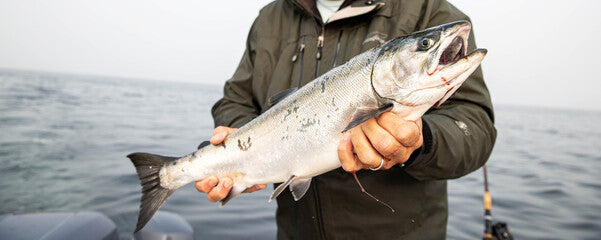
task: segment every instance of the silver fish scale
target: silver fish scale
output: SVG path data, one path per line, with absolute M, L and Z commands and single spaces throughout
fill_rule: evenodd
M 165 167 L 171 178 L 161 177 L 161 185 L 173 189 L 206 177 L 212 174 L 219 177 L 228 176 L 233 177 L 235 186 L 248 187 L 257 184 L 283 182 L 293 175 L 300 177 L 312 177 L 341 166 L 337 156 L 337 147 L 342 137 L 342 132 L 348 124 L 357 107 L 377 107 L 370 80 L 372 60 L 376 55 L 376 49 L 357 56 L 347 63 L 321 76 L 287 97 L 267 111 L 230 135 L 222 145 L 205 147 L 192 154 L 180 159 L 176 164 Z

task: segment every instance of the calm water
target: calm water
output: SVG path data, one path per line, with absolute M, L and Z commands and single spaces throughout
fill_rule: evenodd
M 136 220 L 140 195 L 138 182 L 133 166 L 124 156 L 137 150 L 176 156 L 192 152 L 200 142 L 209 138 L 212 128 L 210 107 L 221 96 L 221 86 L 51 74 L 34 73 L 0 70 L 0 213 L 21 213 L 39 211 L 72 211 L 91 210 L 105 213 L 118 225 L 121 238 L 130 240 Z M 493 217 L 497 220 L 506 221 L 518 239 L 599 239 L 601 234 L 601 130 L 595 123 L 601 122 L 601 113 L 498 106 L 496 112 L 499 135 L 495 149 L 489 163 L 490 186 L 493 197 Z M 176 192 L 161 209 L 180 214 L 193 225 L 197 239 L 275 239 L 274 213 L 276 204 L 266 202 L 271 191 L 261 191 L 236 198 L 223 208 L 209 202 L 190 185 Z M 463 178 L 449 182 L 449 239 L 476 239 L 482 236 L 482 171 L 477 171 Z

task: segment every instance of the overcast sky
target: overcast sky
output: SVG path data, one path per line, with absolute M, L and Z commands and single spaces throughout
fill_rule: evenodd
M 0 0 L 0 68 L 8 68 L 179 81 L 221 84 L 231 75 L 241 56 L 248 30 L 259 9 L 270 1 L 266 0 L 201 1 L 193 0 L 160 1 L 155 0 Z M 452 0 L 454 4 L 472 17 L 478 46 L 487 48 L 489 53 L 483 64 L 485 76 L 495 104 L 506 104 L 601 110 L 601 44 L 601 1 L 591 0 L 556 1 L 546 0 Z

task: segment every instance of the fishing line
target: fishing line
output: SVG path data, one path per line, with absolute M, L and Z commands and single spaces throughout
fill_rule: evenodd
M 377 198 L 371 194 L 366 191 L 363 187 L 359 180 L 358 179 L 356 175 L 356 172 L 352 172 L 353 175 L 356 181 L 360 187 L 362 192 L 366 194 L 370 197 L 378 202 L 383 205 L 387 207 L 394 213 L 395 211 L 395 209 L 393 208 L 388 204 L 382 201 L 381 201 Z

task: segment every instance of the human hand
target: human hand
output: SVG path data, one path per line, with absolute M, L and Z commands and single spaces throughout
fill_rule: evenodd
M 362 169 L 379 169 L 387 170 L 397 164 L 405 162 L 409 159 L 414 150 L 418 149 L 423 143 L 422 128 L 422 119 L 420 118 L 415 121 L 408 121 L 390 112 L 386 112 L 377 117 L 368 120 L 362 124 L 348 131 L 339 144 L 338 149 L 338 156 L 344 170 L 348 172 L 355 172 Z
M 207 199 L 211 202 L 215 202 L 219 201 L 223 199 L 227 196 L 231 189 L 233 185 L 233 181 L 230 177 L 225 177 L 220 180 L 214 175 L 210 176 L 196 182 L 194 187 L 200 192 L 207 193 Z M 220 144 L 224 141 L 227 136 L 236 130 L 236 128 L 232 128 L 219 126 L 214 129 L 213 135 L 210 141 L 211 144 L 216 145 Z M 261 184 L 259 185 L 255 185 L 244 190 L 243 193 L 248 193 L 267 188 L 266 184 Z

